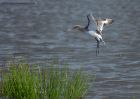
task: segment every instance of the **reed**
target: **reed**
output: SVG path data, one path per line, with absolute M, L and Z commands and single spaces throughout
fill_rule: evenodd
M 39 70 L 40 69 L 35 70 L 32 70 L 30 65 L 27 63 L 10 63 L 9 66 L 9 71 L 7 72 L 2 73 L 2 78 L 1 82 L 2 82 L 1 86 L 2 94 L 3 97 L 18 99 L 81 99 L 86 94 L 88 87 L 88 83 L 86 78 L 82 72 L 83 71 L 76 71 L 71 73 L 69 69 L 66 67 L 65 67 L 62 69 L 58 68 L 54 68 L 53 66 L 50 68 Z

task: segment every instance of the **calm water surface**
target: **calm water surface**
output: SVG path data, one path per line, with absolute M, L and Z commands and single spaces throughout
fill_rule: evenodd
M 95 85 L 92 87 L 87 95 L 86 99 L 132 99 L 133 95 L 138 99 L 140 99 L 140 32 L 140 0 L 29 0 L 1 0 L 0 3 L 0 64 L 4 64 L 11 56 L 24 56 L 32 63 L 48 64 L 52 62 L 52 60 L 57 60 L 61 63 L 67 63 L 73 69 L 77 69 L 83 66 L 83 68 L 91 74 L 96 72 L 96 78 Z M 102 46 L 100 54 L 97 58 L 95 53 L 96 49 L 96 43 L 94 39 L 90 36 L 86 34 L 78 32 L 65 32 L 67 29 L 72 27 L 72 25 L 77 24 L 85 25 L 87 21 L 86 16 L 89 12 L 93 12 L 94 17 L 107 17 L 112 18 L 116 21 L 109 27 L 106 27 L 104 33 L 103 37 L 106 42 L 106 46 Z

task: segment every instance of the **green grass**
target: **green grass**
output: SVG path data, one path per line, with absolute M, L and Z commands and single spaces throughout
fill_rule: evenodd
M 82 99 L 86 93 L 88 88 L 88 84 L 87 79 L 84 74 L 80 71 L 74 72 L 71 73 L 67 67 L 62 68 L 64 69 L 57 68 L 57 69 L 52 66 L 52 68 L 45 69 L 41 70 L 34 70 L 30 69 L 30 64 L 21 62 L 17 64 L 13 63 L 11 63 L 9 64 L 9 68 L 10 68 L 8 72 L 2 74 L 2 82 L 1 87 L 2 92 L 1 92 L 3 97 L 18 99 Z

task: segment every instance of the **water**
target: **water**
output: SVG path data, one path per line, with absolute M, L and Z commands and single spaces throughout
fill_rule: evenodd
M 140 4 L 140 0 L 11 0 L 1 0 L 0 3 L 0 62 L 2 65 L 6 61 L 12 56 L 25 56 L 30 62 L 35 63 L 39 63 L 43 64 L 50 63 L 54 60 L 58 60 L 60 64 L 67 63 L 73 69 L 79 69 L 82 65 L 84 69 L 90 73 L 96 73 L 96 79 L 95 84 L 87 95 L 86 99 L 132 99 L 133 95 L 138 99 L 140 98 L 140 38 L 140 33 L 139 35 L 140 27 L 140 16 Z M 94 39 L 90 36 L 86 34 L 78 32 L 66 32 L 66 30 L 76 24 L 85 25 L 87 21 L 86 16 L 92 10 L 94 17 L 105 17 L 112 18 L 116 21 L 113 24 L 105 28 L 103 37 L 106 42 L 106 46 L 101 46 L 100 54 L 97 58 L 95 53 L 96 49 L 96 43 Z

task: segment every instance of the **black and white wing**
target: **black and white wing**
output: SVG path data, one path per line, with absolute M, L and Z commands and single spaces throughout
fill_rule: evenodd
M 96 24 L 93 24 L 91 21 L 91 15 L 89 14 L 88 13 L 87 18 L 88 22 L 86 26 L 85 25 L 85 29 L 92 30 L 96 30 L 97 26 L 96 28 Z
M 95 19 L 91 13 L 90 15 L 92 19 L 95 23 L 96 25 L 96 29 L 100 32 L 102 33 L 104 26 L 105 25 L 111 24 L 113 21 L 113 20 L 108 18 L 104 19 Z
M 88 22 L 86 26 L 85 25 L 85 29 L 87 29 L 88 31 L 90 23 L 89 15 L 87 15 L 87 18 Z

